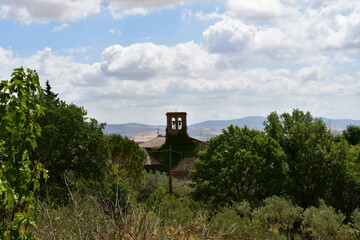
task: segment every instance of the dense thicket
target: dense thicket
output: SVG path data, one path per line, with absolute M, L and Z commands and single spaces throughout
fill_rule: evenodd
M 360 203 L 357 197 L 360 182 L 356 178 L 351 169 L 358 164 L 352 151 L 344 140 L 334 141 L 334 136 L 321 119 L 314 118 L 309 112 L 305 113 L 295 108 L 292 113 L 285 113 L 279 116 L 276 112 L 270 114 L 264 124 L 267 135 L 278 141 L 286 155 L 286 162 L 288 166 L 288 172 L 290 179 L 290 185 L 286 192 L 299 205 L 303 207 L 318 205 L 321 198 L 329 204 L 348 213 L 353 211 L 356 206 Z
M 231 126 L 220 135 L 211 139 L 208 149 L 200 154 L 191 175 L 194 181 L 194 190 L 192 194 L 196 200 L 201 200 L 216 206 L 220 204 L 247 200 L 255 203 L 274 194 L 288 197 L 301 207 L 318 206 L 321 199 L 335 208 L 349 215 L 360 204 L 359 191 L 360 187 L 359 174 L 359 150 L 353 146 L 351 149 L 343 137 L 336 139 L 321 119 L 314 118 L 309 112 L 304 113 L 296 108 L 292 113 L 285 113 L 279 116 L 275 111 L 269 115 L 266 122 L 264 132 Z
M 356 145 L 360 144 L 360 126 L 352 125 L 348 125 L 346 129 L 343 131 L 343 135 L 348 142 L 350 144 L 355 146 Z
M 33 154 L 41 162 L 42 162 L 48 171 L 50 176 L 42 190 L 43 194 L 45 193 L 58 199 L 67 198 L 68 192 L 65 182 L 65 178 L 75 177 L 77 179 L 85 178 L 87 182 L 101 181 L 104 178 L 107 155 L 107 151 L 105 137 L 102 131 L 104 124 L 98 124 L 96 120 L 87 118 L 87 113 L 84 109 L 73 104 L 69 104 L 58 99 L 56 94 L 52 92 L 48 82 L 42 98 L 42 104 L 45 109 L 44 115 L 40 116 L 37 120 L 42 129 L 41 137 L 37 138 L 38 146 Z
M 285 161 L 285 155 L 278 142 L 261 132 L 256 130 L 251 130 L 246 127 L 242 128 L 229 126 L 227 130 L 223 130 L 222 134 L 211 139 L 207 150 L 200 155 L 196 162 L 195 168 L 191 174 L 195 187 L 192 195 L 198 200 L 202 200 L 206 199 L 213 205 L 218 207 L 226 203 L 237 202 L 245 200 L 250 201 L 260 201 L 266 197 L 276 194 L 282 194 L 288 182 Z

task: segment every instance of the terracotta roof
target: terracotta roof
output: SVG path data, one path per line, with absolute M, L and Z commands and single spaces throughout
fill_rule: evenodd
M 164 135 L 158 135 L 158 136 L 146 142 L 140 144 L 138 145 L 142 148 L 146 148 L 148 149 L 161 147 L 161 146 L 166 143 L 165 142 L 166 139 Z

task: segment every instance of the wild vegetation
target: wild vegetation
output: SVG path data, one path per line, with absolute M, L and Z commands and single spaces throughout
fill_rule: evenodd
M 193 181 L 192 185 L 174 178 L 172 196 L 168 192 L 168 180 L 166 172 L 145 172 L 143 166 L 147 155 L 134 141 L 119 135 L 104 135 L 102 130 L 105 125 L 87 117 L 85 109 L 60 100 L 47 82 L 45 89 L 41 89 L 36 71 L 20 69 L 15 69 L 11 79 L 0 82 L 0 221 L 1 239 L 360 239 L 360 141 L 360 126 L 350 126 L 341 134 L 335 136 L 321 120 L 297 109 L 292 112 L 279 115 L 275 112 L 270 113 L 264 125 L 264 131 L 252 130 L 247 127 L 230 126 L 219 135 L 211 139 L 207 149 L 199 154 L 191 176 Z M 194 153 L 194 145 L 187 146 L 188 136 L 184 135 L 176 152 Z M 175 139 L 167 139 L 167 144 L 176 145 Z M 161 159 L 166 160 L 167 153 Z

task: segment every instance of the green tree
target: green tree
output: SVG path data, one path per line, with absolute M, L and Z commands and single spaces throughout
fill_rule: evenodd
M 52 92 L 49 83 L 44 91 L 43 104 L 46 107 L 44 116 L 39 117 L 38 121 L 43 130 L 41 137 L 37 138 L 38 147 L 33 154 L 44 164 L 49 173 L 49 178 L 43 192 L 59 199 L 67 199 L 67 188 L 65 184 L 65 177 L 72 176 L 77 179 L 86 179 L 86 183 L 90 185 L 93 181 L 97 182 L 103 180 L 105 175 L 104 167 L 107 156 L 106 141 L 103 132 L 104 124 L 99 124 L 95 119 L 87 118 L 87 113 L 84 109 L 73 104 L 69 104 L 58 99 L 56 94 Z
M 14 70 L 11 76 L 11 80 L 4 80 L 0 82 L 0 196 L 1 200 L 0 207 L 0 229 L 1 239 L 30 239 L 32 234 L 27 234 L 27 228 L 34 223 L 32 216 L 34 208 L 35 197 L 35 193 L 39 188 L 39 181 L 42 177 L 46 178 L 46 171 L 38 160 L 30 157 L 29 151 L 36 148 L 36 139 L 40 134 L 41 130 L 40 126 L 35 122 L 36 118 L 43 114 L 43 109 L 41 105 L 40 97 L 42 90 L 39 84 L 39 79 L 36 72 L 28 69 L 19 68 Z
M 357 145 L 360 144 L 360 126 L 352 125 L 348 125 L 346 129 L 346 130 L 343 131 L 343 135 L 349 144 L 353 145 Z
M 266 197 L 276 194 L 280 194 L 287 181 L 286 170 L 286 166 L 283 162 L 285 155 L 278 143 L 270 137 L 256 130 L 251 130 L 247 127 L 242 128 L 231 126 L 220 135 L 211 139 L 207 150 L 201 153 L 195 163 L 195 167 L 191 173 L 191 177 L 194 182 L 194 187 L 193 196 L 197 199 L 201 200 L 208 199 L 210 203 L 218 205 L 233 202 L 240 202 L 244 200 L 253 201 L 259 201 Z
M 348 216 L 360 205 L 360 146 L 356 147 L 349 147 L 346 141 L 344 139 L 341 144 L 336 144 L 335 149 L 332 151 L 332 155 L 335 157 L 336 161 L 341 162 L 333 170 L 329 179 L 331 186 L 329 193 L 325 199 L 327 203 L 335 208 L 340 210 Z
M 288 194 L 292 196 L 301 207 L 305 207 L 318 204 L 320 198 L 324 198 L 328 194 L 335 197 L 339 192 L 335 191 L 335 186 L 339 187 L 339 183 L 343 182 L 342 176 L 346 173 L 345 161 L 347 152 L 347 146 L 342 142 L 336 143 L 333 141 L 334 137 L 324 122 L 320 119 L 315 118 L 308 112 L 305 113 L 295 108 L 291 114 L 285 113 L 280 116 L 275 112 L 271 113 L 264 124 L 267 135 L 279 141 L 286 154 L 286 162 L 289 168 L 289 174 L 291 181 L 291 187 L 287 190 Z
M 108 136 L 107 137 L 109 155 L 109 159 L 112 169 L 117 169 L 121 177 L 131 186 L 135 189 L 139 189 L 145 182 L 144 168 L 144 164 L 146 160 L 146 154 L 144 150 L 140 148 L 138 144 L 131 140 L 126 137 L 123 137 L 120 135 L 113 134 Z

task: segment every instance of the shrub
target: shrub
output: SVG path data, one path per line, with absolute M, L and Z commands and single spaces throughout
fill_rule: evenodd
M 321 199 L 319 208 L 310 207 L 305 210 L 302 215 L 302 228 L 305 236 L 314 238 L 315 239 L 330 239 L 328 240 L 337 239 L 353 239 L 354 235 L 352 230 L 349 225 L 344 225 L 345 216 L 339 212 L 337 213 L 333 207 L 327 206 Z
M 151 194 L 150 194 L 145 203 L 146 207 L 150 210 L 154 210 L 159 209 L 160 205 L 164 199 L 170 197 L 170 195 L 168 195 L 165 189 L 161 186 L 160 186 Z
M 218 237 L 229 239 L 239 239 L 244 238 L 248 236 L 247 226 L 249 223 L 248 219 L 243 218 L 239 216 L 233 208 L 229 207 L 224 207 L 213 216 L 210 222 L 210 230 L 212 234 Z
M 353 226 L 354 232 L 359 239 L 360 237 L 360 211 L 359 209 L 355 209 L 355 210 L 352 215 Z
M 264 206 L 258 208 L 254 213 L 254 218 L 269 229 L 273 230 L 278 231 L 285 234 L 288 238 L 293 237 L 294 229 L 294 224 L 300 221 L 301 216 L 302 208 L 295 205 L 288 200 L 281 198 L 277 196 L 272 196 L 264 200 Z
M 191 228 L 194 222 L 196 215 L 197 207 L 193 200 L 185 196 L 177 198 L 173 196 L 169 196 L 171 197 L 166 198 L 162 201 L 161 205 L 157 212 L 158 216 L 160 216 L 164 224 L 174 226 L 179 226 L 187 228 Z
M 170 189 L 169 188 L 169 184 L 168 177 L 166 173 L 162 173 L 158 171 L 154 172 L 146 172 L 145 175 L 145 181 L 146 183 L 139 192 L 138 199 L 141 202 L 145 201 L 149 196 L 152 193 L 160 186 L 166 190 Z M 182 180 L 177 179 L 173 177 L 173 194 L 177 196 L 181 196 L 186 195 L 190 192 L 190 188 L 189 184 Z

